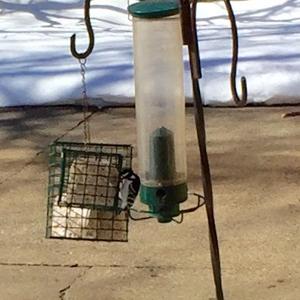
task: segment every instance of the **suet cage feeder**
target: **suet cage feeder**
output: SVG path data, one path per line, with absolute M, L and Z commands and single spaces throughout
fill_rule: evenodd
M 120 171 L 125 168 L 131 168 L 132 158 L 132 147 L 128 145 L 96 144 L 92 144 L 61 142 L 57 142 L 50 145 L 49 166 L 48 207 L 47 230 L 45 235 L 49 238 L 98 240 L 111 241 L 128 241 L 128 213 L 120 208 L 119 199 L 120 175 Z

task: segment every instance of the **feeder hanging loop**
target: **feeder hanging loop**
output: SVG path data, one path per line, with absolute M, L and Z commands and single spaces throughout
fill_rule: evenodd
M 89 45 L 86 51 L 81 53 L 77 52 L 76 47 L 76 34 L 73 34 L 70 39 L 70 49 L 73 56 L 78 59 L 85 59 L 92 53 L 94 46 L 94 34 L 90 19 L 90 4 L 91 0 L 85 0 L 84 11 L 85 17 L 84 17 L 87 30 L 89 37 Z
M 239 106 L 245 106 L 247 103 L 247 97 L 248 99 L 247 90 L 247 85 L 246 78 L 243 76 L 241 79 L 241 84 L 242 94 L 241 99 L 238 95 L 236 87 L 236 76 L 237 72 L 238 54 L 238 35 L 236 23 L 236 19 L 231 5 L 230 0 L 224 0 L 225 5 L 227 10 L 229 19 L 230 19 L 232 35 L 232 43 L 233 47 L 232 58 L 231 79 L 231 89 L 233 97 L 234 102 Z

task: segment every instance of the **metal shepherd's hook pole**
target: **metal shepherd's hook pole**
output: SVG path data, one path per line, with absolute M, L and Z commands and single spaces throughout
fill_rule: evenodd
M 87 30 L 89 37 L 89 44 L 87 49 L 85 52 L 79 53 L 76 49 L 76 34 L 73 34 L 70 39 L 70 49 L 73 56 L 78 59 L 85 59 L 92 53 L 94 46 L 94 34 L 91 23 L 90 18 L 90 4 L 91 0 L 85 0 L 84 9 L 84 17 Z
M 245 106 L 247 103 L 247 97 L 248 99 L 247 90 L 247 85 L 246 78 L 243 76 L 241 79 L 241 84 L 242 94 L 241 99 L 238 95 L 236 85 L 237 66 L 238 60 L 238 35 L 235 16 L 231 5 L 230 0 L 224 0 L 225 5 L 227 10 L 229 19 L 230 19 L 232 35 L 232 58 L 231 79 L 231 89 L 234 102 L 239 106 Z
M 198 40 L 196 24 L 196 16 L 197 0 L 181 0 L 183 37 L 184 44 L 188 46 L 191 73 L 194 98 L 194 111 L 198 142 L 200 153 L 202 180 L 203 188 L 204 192 L 205 204 L 208 219 L 210 244 L 211 257 L 214 279 L 216 290 L 217 300 L 224 300 L 223 290 L 222 286 L 221 267 L 218 240 L 214 215 L 213 195 L 211 175 L 206 145 L 206 138 L 204 114 L 199 82 L 201 74 L 200 56 L 198 46 Z

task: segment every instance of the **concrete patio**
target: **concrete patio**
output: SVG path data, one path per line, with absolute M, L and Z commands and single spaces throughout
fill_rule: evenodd
M 129 243 L 112 243 L 45 239 L 48 165 L 48 144 L 59 138 L 66 141 L 82 141 L 82 112 L 72 108 L 51 108 L 47 107 L 0 112 L 0 214 L 0 300 L 62 299 L 79 300 L 133 300 L 137 299 L 150 300 L 171 299 L 207 300 L 215 299 L 215 295 L 210 260 L 206 212 L 202 209 L 185 217 L 183 224 L 160 224 L 153 220 L 142 222 L 130 222 Z M 225 299 L 234 300 L 298 300 L 300 295 L 300 118 L 282 119 L 281 115 L 298 107 L 240 108 L 205 108 L 207 127 L 208 148 L 215 194 L 215 209 L 221 253 Z M 134 109 L 120 108 L 94 112 L 90 120 L 93 142 L 130 143 L 136 145 Z M 187 109 L 187 141 L 189 184 L 189 190 L 201 192 L 199 157 L 192 109 Z M 184 206 L 192 206 L 193 202 L 189 200 Z M 133 160 L 137 170 L 137 159 Z

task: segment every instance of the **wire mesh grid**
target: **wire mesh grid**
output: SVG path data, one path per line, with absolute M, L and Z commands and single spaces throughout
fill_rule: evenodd
M 121 211 L 118 207 L 119 181 L 119 174 L 122 168 L 130 168 L 132 160 L 132 147 L 128 145 L 96 144 L 91 144 L 56 142 L 50 146 L 49 167 L 48 206 L 46 237 L 51 238 L 86 240 L 119 241 L 128 241 L 128 215 L 126 211 Z

